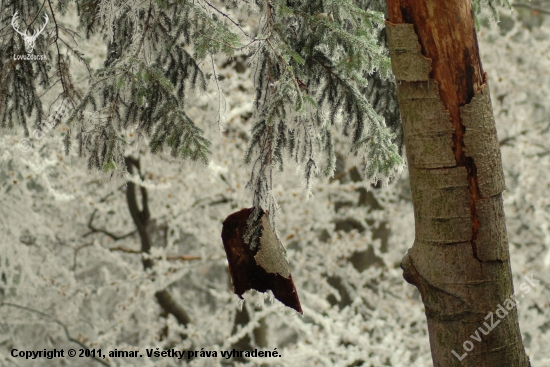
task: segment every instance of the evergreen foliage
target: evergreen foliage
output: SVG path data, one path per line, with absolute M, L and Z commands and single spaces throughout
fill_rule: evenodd
M 334 134 L 340 132 L 349 143 L 349 152 L 364 159 L 365 177 L 370 183 L 387 182 L 404 168 L 402 153 L 403 142 L 384 32 L 384 3 L 380 1 L 345 0 L 292 0 L 250 1 L 126 0 L 10 0 L 2 2 L 1 20 L 8 25 L 17 10 L 21 29 L 35 29 L 44 11 L 51 20 L 43 36 L 37 38 L 35 52 L 48 54 L 48 61 L 33 62 L 10 59 L 11 55 L 24 53 L 24 40 L 9 27 L 5 27 L 0 40 L 0 105 L 1 127 L 12 129 L 21 124 L 29 136 L 28 120 L 33 119 L 37 128 L 46 116 L 40 98 L 57 84 L 61 86 L 61 96 L 74 106 L 67 120 L 69 128 L 64 140 L 66 154 L 70 154 L 71 146 L 76 140 L 78 155 L 88 159 L 88 167 L 109 172 L 125 173 L 124 155 L 127 144 L 123 132 L 135 129 L 139 138 L 145 138 L 154 154 L 169 148 L 171 156 L 207 163 L 211 144 L 204 136 L 202 129 L 186 114 L 188 94 L 205 91 L 209 79 L 219 82 L 213 58 L 219 54 L 229 57 L 245 54 L 253 68 L 256 88 L 254 122 L 251 139 L 243 161 L 252 165 L 248 188 L 253 192 L 253 207 L 266 209 L 273 215 L 278 207 L 272 194 L 274 170 L 282 171 L 288 158 L 301 167 L 305 188 L 310 193 L 313 180 L 319 173 L 331 177 L 335 171 Z M 76 4 L 80 22 L 79 29 L 87 37 L 100 34 L 108 46 L 103 67 L 93 72 L 78 47 L 76 30 L 63 26 L 59 20 L 72 1 Z M 71 76 L 69 55 L 86 66 L 90 73 L 89 89 L 84 93 L 75 87 Z M 250 24 L 239 23 L 237 16 L 247 14 Z M 482 0 L 473 0 L 474 8 L 479 10 Z M 205 71 L 211 64 L 212 74 Z
M 394 142 L 395 137 L 362 90 L 369 85 L 368 77 L 374 74 L 383 82 L 391 79 L 390 63 L 385 46 L 379 41 L 385 18 L 381 12 L 368 10 L 369 5 L 351 0 L 324 1 L 284 0 L 250 3 L 173 0 L 129 1 L 105 0 L 76 0 L 82 30 L 86 35 L 101 34 L 108 45 L 104 66 L 90 75 L 90 86 L 86 93 L 79 93 L 72 83 L 65 51 L 77 55 L 79 60 L 86 63 L 72 41 L 73 31 L 62 27 L 56 18 L 56 12 L 63 14 L 71 1 L 46 0 L 44 8 L 39 1 L 25 1 L 26 7 L 11 3 L 3 9 L 3 19 L 7 21 L 15 8 L 26 21 L 48 9 L 53 22 L 48 29 L 50 38 L 41 37 L 36 49 L 46 53 L 50 43 L 57 45 L 48 62 L 23 62 L 13 65 L 4 57 L 2 70 L 13 78 L 23 72 L 22 82 L 13 80 L 10 93 L 2 93 L 3 126 L 13 128 L 16 121 L 24 126 L 27 135 L 26 119 L 34 114 L 37 127 L 44 116 L 38 95 L 60 80 L 63 94 L 74 105 L 67 122 L 70 128 L 64 140 L 66 153 L 70 153 L 71 145 L 76 139 L 79 156 L 88 157 L 88 167 L 109 172 L 124 172 L 125 141 L 123 131 L 135 128 L 139 137 L 146 138 L 152 151 L 157 154 L 168 147 L 172 156 L 207 163 L 210 150 L 202 131 L 186 112 L 187 93 L 205 91 L 207 82 L 203 64 L 212 59 L 213 77 L 217 81 L 213 57 L 220 53 L 230 57 L 238 53 L 249 56 L 249 62 L 255 69 L 256 98 L 252 138 L 244 158 L 245 163 L 252 163 L 252 174 L 247 186 L 254 194 L 253 205 L 258 209 L 263 207 L 273 214 L 277 208 L 272 192 L 273 169 L 283 171 L 288 156 L 301 166 L 306 189 L 310 192 L 313 178 L 320 172 L 329 177 L 335 171 L 334 134 L 338 129 L 349 139 L 350 153 L 364 157 L 366 178 L 373 183 L 391 178 L 403 168 L 404 163 Z M 249 15 L 255 14 L 261 22 L 254 36 L 250 34 L 234 19 L 244 5 Z M 15 54 L 15 48 L 23 49 L 23 41 L 8 30 L 1 47 L 5 55 Z
M 480 21 L 479 16 L 482 12 L 483 9 L 489 9 L 491 16 L 494 20 L 498 22 L 499 18 L 498 7 L 505 6 L 510 9 L 511 5 L 510 0 L 472 0 L 472 5 L 476 27 L 478 30 L 480 27 Z
M 273 213 L 276 209 L 275 200 L 269 195 L 272 187 L 272 168 L 282 170 L 284 166 L 283 157 L 285 153 L 302 167 L 306 189 L 311 190 L 312 179 L 321 171 L 324 175 L 331 176 L 335 168 L 335 160 L 333 134 L 338 121 L 342 122 L 341 130 L 344 136 L 349 137 L 351 153 L 366 157 L 366 178 L 373 182 L 390 178 L 403 167 L 403 162 L 393 141 L 394 137 L 385 125 L 384 120 L 375 110 L 360 88 L 369 84 L 366 77 L 376 72 L 383 80 L 390 79 L 390 63 L 384 47 L 377 40 L 384 21 L 382 13 L 361 9 L 355 1 L 279 1 L 266 4 L 266 18 L 259 37 L 254 40 L 252 45 L 257 89 L 255 123 L 252 133 L 252 139 L 245 157 L 245 163 L 253 163 L 252 174 L 248 186 L 254 193 L 254 207 L 266 207 Z

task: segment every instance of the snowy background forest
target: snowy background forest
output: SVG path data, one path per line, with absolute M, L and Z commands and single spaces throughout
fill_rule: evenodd
M 244 187 L 250 178 L 250 167 L 242 162 L 250 136 L 255 93 L 253 71 L 244 55 L 230 60 L 221 56 L 215 59 L 218 84 L 211 76 L 205 93 L 189 94 L 187 111 L 212 143 L 209 165 L 176 161 L 167 154 L 152 154 L 146 142 L 138 140 L 130 130 L 125 138 L 132 143 L 126 151 L 140 161 L 141 171 L 125 178 L 146 189 L 151 221 L 148 230 L 154 240 L 150 256 L 155 265 L 144 271 L 137 230 L 128 208 L 125 180 L 88 168 L 87 162 L 73 153 L 65 157 L 62 140 L 68 128 L 63 124 L 49 132 L 26 152 L 17 147 L 24 134 L 19 128 L 1 134 L 0 169 L 0 366 L 278 366 L 432 366 L 423 306 L 417 289 L 403 280 L 399 262 L 414 240 L 414 220 L 407 171 L 388 184 L 366 189 L 361 160 L 348 154 L 347 141 L 335 138 L 336 170 L 333 178 L 317 177 L 308 192 L 298 166 L 289 161 L 284 172 L 274 176 L 274 194 L 280 207 L 277 217 L 279 236 L 286 247 L 292 273 L 304 313 L 303 317 L 266 294 L 247 291 L 244 303 L 233 293 L 221 237 L 221 223 L 230 213 L 252 205 L 250 192 Z M 488 75 L 507 188 L 503 195 L 516 290 L 525 275 L 531 274 L 542 282 L 517 307 L 525 346 L 533 367 L 550 366 L 550 81 L 550 1 L 514 4 L 513 10 L 501 9 L 498 25 L 482 18 L 478 36 L 483 65 Z M 143 358 L 90 359 L 83 358 L 31 361 L 9 356 L 13 348 L 28 350 L 81 348 L 142 351 Z M 238 359 L 204 358 L 179 361 L 173 358 L 148 358 L 144 352 L 146 348 L 189 350 L 276 349 L 283 357 Z M 78 42 L 93 69 L 101 68 L 107 51 L 100 37 Z M 155 294 L 166 289 L 189 318 L 184 323 L 160 309 Z M 84 92 L 88 87 L 88 72 L 73 59 L 74 84 Z M 73 8 L 59 21 L 76 27 L 78 21 Z M 44 100 L 44 106 L 54 111 L 62 100 Z M 212 65 L 204 63 L 204 72 L 213 75 Z M 216 123 L 219 113 L 224 130 Z

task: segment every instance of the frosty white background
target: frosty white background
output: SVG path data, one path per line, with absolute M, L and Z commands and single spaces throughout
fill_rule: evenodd
M 423 305 L 416 289 L 403 280 L 399 263 L 414 237 L 414 219 L 406 170 L 387 185 L 366 190 L 362 160 L 349 154 L 349 141 L 334 135 L 335 169 L 333 178 L 312 175 L 304 180 L 304 165 L 285 161 L 285 172 L 273 171 L 272 201 L 276 199 L 279 237 L 286 247 L 292 273 L 304 312 L 303 318 L 263 293 L 247 292 L 244 304 L 233 294 L 220 234 L 222 220 L 232 212 L 251 205 L 252 193 L 243 187 L 249 182 L 251 165 L 242 164 L 254 120 L 255 71 L 242 54 L 230 59 L 217 52 L 215 57 L 204 58 L 205 88 L 202 92 L 186 92 L 186 113 L 211 143 L 208 164 L 173 159 L 168 152 L 153 155 L 147 141 L 130 128 L 119 137 L 129 143 L 124 150 L 137 161 L 125 176 L 111 175 L 120 165 L 115 156 L 99 171 L 84 158 L 78 158 L 75 144 L 66 157 L 63 142 L 67 140 L 67 126 L 63 120 L 26 151 L 18 149 L 23 130 L 4 118 L 0 155 L 0 366 L 238 366 L 428 366 L 432 365 Z M 516 290 L 526 274 L 533 274 L 541 282 L 517 306 L 524 345 L 533 366 L 550 366 L 550 271 L 550 15 L 521 5 L 513 12 L 500 8 L 501 20 L 498 25 L 483 21 L 478 33 L 482 60 L 489 78 L 507 188 L 503 195 Z M 91 87 L 88 69 L 78 59 L 86 59 L 92 72 L 103 67 L 108 56 L 102 34 L 78 42 L 82 54 L 67 53 L 65 67 L 73 73 L 73 80 L 58 80 L 43 98 L 45 116 L 61 102 L 56 97 L 69 85 L 83 97 Z M 10 350 L 83 349 L 143 351 L 144 358 L 95 359 L 91 358 L 27 360 L 10 356 Z M 188 350 L 277 349 L 280 358 L 196 358 L 192 360 L 146 357 L 146 348 Z M 65 15 L 59 14 L 55 22 L 74 30 L 78 23 L 74 2 Z M 37 38 L 36 48 L 56 53 L 52 35 Z M 13 14 L 2 1 L 2 32 L 13 32 L 9 22 Z M 141 230 L 150 238 L 150 254 L 144 254 Z M 251 16 L 242 31 L 251 32 L 258 26 Z M 85 113 L 81 119 L 97 123 L 103 117 Z M 132 210 L 147 219 L 145 228 L 132 216 Z M 127 35 L 135 52 L 140 46 L 138 37 Z M 31 98 L 21 91 L 21 104 Z M 27 121 L 30 132 L 37 115 Z

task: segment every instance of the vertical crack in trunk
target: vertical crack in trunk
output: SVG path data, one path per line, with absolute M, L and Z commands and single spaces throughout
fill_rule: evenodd
M 415 32 L 418 36 L 418 40 L 422 56 L 431 60 L 431 68 L 429 73 L 428 80 L 435 80 L 439 85 L 439 92 L 440 100 L 444 107 L 449 113 L 453 129 L 452 138 L 452 147 L 457 167 L 466 167 L 467 175 L 471 218 L 472 234 L 470 242 L 472 249 L 473 256 L 477 261 L 482 261 L 478 256 L 476 241 L 480 223 L 476 206 L 477 200 L 481 198 L 477 176 L 477 168 L 474 158 L 467 156 L 464 138 L 466 134 L 466 127 L 463 123 L 460 108 L 469 104 L 485 83 L 485 78 L 479 54 L 471 9 L 467 4 L 458 5 L 433 2 L 413 2 L 409 0 L 391 2 L 390 15 L 402 22 L 413 24 Z M 450 23 L 457 19 L 464 21 L 463 28 L 473 30 L 473 36 L 465 36 L 457 31 L 456 23 Z M 445 18 L 439 18 L 437 22 L 432 20 L 435 12 L 442 14 L 450 14 Z
M 522 367 L 529 366 L 529 360 L 522 345 L 516 309 L 512 309 L 498 327 L 486 334 L 470 350 L 463 346 L 485 321 L 485 317 L 513 293 L 513 289 L 503 205 L 501 192 L 505 189 L 499 146 L 486 76 L 481 65 L 470 1 L 410 0 L 388 0 L 387 32 L 393 71 L 398 83 L 398 96 L 405 138 L 415 217 L 415 242 L 402 261 L 403 277 L 418 288 L 424 302 L 434 366 L 479 367 L 499 366 Z

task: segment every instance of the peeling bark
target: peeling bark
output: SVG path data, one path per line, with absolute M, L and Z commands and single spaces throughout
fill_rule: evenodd
M 414 244 L 402 261 L 405 279 L 419 289 L 425 308 L 434 367 L 453 366 L 486 367 L 491 366 L 524 367 L 530 365 L 521 340 L 516 309 L 511 309 L 493 329 L 487 317 L 514 294 L 501 192 L 505 189 L 499 146 L 486 78 L 480 60 L 470 1 L 406 0 L 388 0 L 387 32 L 393 71 L 398 81 L 398 95 L 402 118 L 415 214 L 416 237 Z
M 231 214 L 223 221 L 222 239 L 228 262 L 234 293 L 243 299 L 242 295 L 248 290 L 254 289 L 260 292 L 272 291 L 275 298 L 287 306 L 303 314 L 297 293 L 284 252 L 284 249 L 269 222 L 267 212 L 261 211 L 261 231 L 258 248 L 253 249 L 245 241 L 243 236 L 247 230 L 249 217 L 254 208 L 246 208 Z

